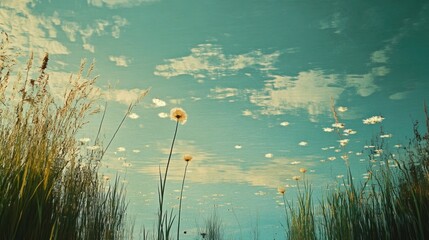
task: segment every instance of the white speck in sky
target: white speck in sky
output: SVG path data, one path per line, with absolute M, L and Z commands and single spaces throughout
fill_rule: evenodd
M 295 165 L 300 164 L 300 161 L 295 161 L 291 162 L 291 165 Z
M 299 141 L 299 146 L 307 146 L 308 144 L 309 143 L 305 141 L 301 141 L 300 143 Z
M 327 132 L 332 132 L 335 130 L 332 128 L 327 127 L 322 129 L 324 130 L 322 131 Z
M 241 149 L 243 147 L 240 145 L 235 145 L 235 149 Z
M 279 124 L 282 126 L 288 126 L 290 123 L 286 121 L 282 122 Z
M 134 119 L 138 119 L 139 117 L 139 115 L 135 113 L 130 113 L 128 116 L 129 118 Z
M 384 134 L 379 136 L 381 137 L 379 138 L 391 138 L 392 136 L 392 134 Z
M 365 119 L 363 119 L 363 123 L 366 124 L 370 125 L 378 123 L 380 123 L 385 119 L 381 116 L 375 116 Z
M 96 150 L 100 149 L 100 146 L 96 145 L 92 146 L 88 146 L 87 149 L 90 150 Z
M 273 156 L 273 154 L 272 153 L 269 153 L 265 154 L 265 157 L 268 158 L 272 158 Z
M 127 150 L 123 147 L 118 147 L 117 150 L 119 152 L 123 152 Z
M 83 143 L 88 143 L 90 140 L 90 138 L 82 138 L 78 140 Z
M 131 151 L 134 153 L 139 153 L 141 151 L 139 149 L 135 149 Z
M 161 118 L 166 118 L 170 115 L 166 114 L 168 113 L 162 112 L 157 115 Z
M 252 114 L 253 113 L 249 110 L 247 109 L 243 111 L 242 114 L 244 116 L 251 116 Z
M 336 123 L 332 124 L 332 127 L 339 128 L 344 128 L 345 126 L 345 124 L 341 123 Z
M 152 101 L 154 103 L 155 107 L 162 107 L 166 106 L 166 102 L 162 100 L 157 98 L 153 98 Z
M 346 112 L 348 109 L 349 108 L 342 106 L 340 106 L 336 109 L 340 112 Z
M 357 133 L 357 131 L 350 129 L 345 129 L 344 132 L 346 135 L 353 135 Z

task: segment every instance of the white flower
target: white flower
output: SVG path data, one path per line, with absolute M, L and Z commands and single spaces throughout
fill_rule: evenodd
M 332 127 L 339 128 L 344 128 L 345 126 L 345 124 L 341 123 L 336 123 L 332 124 Z
M 385 119 L 381 116 L 375 116 L 365 119 L 363 119 L 363 123 L 366 124 L 374 124 L 382 122 Z
M 324 130 L 322 131 L 327 132 L 332 132 L 335 130 L 332 128 L 327 127 L 322 129 Z

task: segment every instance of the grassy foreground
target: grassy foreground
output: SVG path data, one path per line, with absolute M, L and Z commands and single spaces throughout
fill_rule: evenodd
M 0 239 L 125 239 L 127 232 L 125 226 L 126 206 L 123 190 L 117 178 L 112 185 L 106 185 L 97 172 L 103 151 L 97 146 L 85 150 L 76 139 L 76 132 L 83 126 L 85 117 L 94 111 L 92 107 L 94 92 L 93 86 L 95 79 L 90 77 L 92 66 L 84 73 L 85 63 L 81 64 L 78 74 L 70 76 L 68 89 L 64 89 L 62 99 L 53 96 L 49 89 L 49 75 L 45 72 L 48 64 L 47 53 L 38 67 L 33 66 L 33 57 L 30 56 L 24 72 L 15 72 L 14 68 L 18 56 L 8 49 L 6 43 L 2 42 L 0 48 L 0 219 Z
M 349 167 L 347 178 L 342 186 L 329 192 L 319 203 L 321 210 L 315 211 L 315 204 L 311 198 L 311 186 L 306 182 L 300 185 L 305 187 L 298 192 L 298 207 L 285 209 L 287 221 L 285 233 L 287 239 L 417 239 L 429 239 L 429 119 L 426 104 L 424 108 L 425 116 L 425 129 L 421 130 L 417 121 L 413 127 L 414 135 L 407 146 L 401 146 L 394 152 L 389 151 L 388 144 L 382 139 L 375 139 L 374 143 L 368 154 L 370 161 L 373 165 L 369 168 L 366 181 L 355 183 Z

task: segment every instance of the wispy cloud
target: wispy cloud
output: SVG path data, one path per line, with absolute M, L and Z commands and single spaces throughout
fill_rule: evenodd
M 292 177 L 299 174 L 299 168 L 312 169 L 317 162 L 303 161 L 297 159 L 281 158 L 274 158 L 272 154 L 263 158 L 271 160 L 265 160 L 263 165 L 254 166 L 247 169 L 243 169 L 232 161 L 219 161 L 219 156 L 214 155 L 198 148 L 193 141 L 180 141 L 175 149 L 175 153 L 176 158 L 180 158 L 185 154 L 190 154 L 194 157 L 188 168 L 187 181 L 191 182 L 208 184 L 213 183 L 244 183 L 255 186 L 262 186 L 276 189 L 279 186 L 283 186 L 288 183 L 294 183 Z M 170 166 L 170 170 L 169 179 L 176 181 L 181 181 L 185 161 L 173 161 Z M 157 177 L 159 173 L 159 163 L 141 168 L 139 172 L 150 174 Z M 167 156 L 170 149 L 166 148 L 161 151 Z M 295 165 L 292 164 L 301 162 Z
M 115 62 L 116 66 L 127 67 L 129 62 L 131 61 L 126 57 L 124 56 L 109 56 L 109 60 L 113 62 Z
M 127 19 L 116 15 L 109 19 L 99 19 L 89 23 L 85 24 L 63 18 L 55 11 L 51 16 L 47 15 L 38 15 L 32 12 L 32 8 L 38 3 L 30 0 L 15 1 L 7 0 L 0 2 L 0 29 L 9 35 L 11 47 L 15 47 L 25 52 L 32 51 L 41 55 L 48 51 L 50 55 L 61 54 L 69 54 L 70 50 L 62 43 L 56 39 L 58 34 L 58 30 L 63 31 L 67 38 L 72 42 L 77 42 L 82 41 L 82 49 L 95 53 L 95 46 L 90 43 L 90 39 L 95 35 L 101 36 L 110 33 L 112 37 L 116 38 L 120 37 L 121 28 L 128 24 Z
M 335 75 L 326 75 L 321 71 L 312 71 L 302 72 L 295 77 L 272 75 L 273 80 L 267 80 L 264 90 L 255 91 L 251 94 L 250 99 L 251 103 L 263 107 L 262 114 L 275 115 L 283 114 L 286 110 L 302 109 L 306 109 L 310 115 L 317 115 L 327 111 L 329 112 L 331 97 L 337 97 L 344 91 L 344 87 L 339 86 L 339 78 Z
M 280 115 L 292 110 L 302 109 L 306 110 L 310 117 L 310 121 L 316 121 L 318 115 L 330 112 L 331 98 L 338 99 L 343 92 L 348 89 L 353 90 L 359 95 L 365 97 L 370 95 L 377 91 L 379 88 L 374 81 L 377 76 L 382 75 L 382 70 L 361 75 L 348 75 L 326 74 L 321 70 L 311 70 L 302 72 L 295 76 L 270 75 L 271 80 L 267 80 L 264 88 L 260 90 L 250 90 L 250 102 L 263 108 L 259 112 L 265 115 Z
M 144 3 L 148 3 L 160 1 L 158 0 L 88 0 L 88 3 L 91 5 L 98 7 L 118 8 L 119 7 L 131 7 L 139 5 Z
M 258 50 L 243 54 L 235 55 L 225 55 L 221 47 L 208 43 L 206 44 L 200 44 L 196 47 L 191 49 L 191 54 L 187 56 L 173 59 L 166 60 L 166 64 L 156 66 L 155 75 L 161 76 L 167 78 L 175 77 L 181 75 L 190 75 L 196 78 L 206 78 L 215 79 L 219 77 L 228 76 L 235 74 L 240 70 L 247 68 L 255 68 L 261 70 L 270 70 L 275 69 L 273 65 L 281 53 L 275 52 L 269 54 L 265 54 Z
M 102 96 L 107 100 L 115 101 L 124 104 L 128 105 L 135 102 L 136 101 L 142 96 L 146 94 L 147 90 L 148 89 L 140 89 L 134 88 L 136 89 L 117 89 L 105 90 L 102 92 Z
M 143 95 L 147 92 L 147 89 L 105 89 L 94 86 L 94 92 L 92 97 L 102 98 L 108 101 L 114 101 L 123 104 L 128 105 L 136 101 Z M 50 77 L 49 86 L 57 99 L 61 100 L 64 96 L 64 94 L 71 86 L 69 81 L 71 74 L 66 72 L 55 71 L 57 72 L 49 72 Z
M 210 93 L 208 96 L 209 98 L 216 99 L 224 99 L 234 97 L 238 95 L 239 94 L 239 90 L 236 88 L 223 88 L 217 87 L 213 89 L 210 89 Z
M 394 100 L 400 100 L 404 99 L 408 97 L 408 94 L 409 96 L 411 92 L 407 91 L 403 91 L 405 92 L 398 92 L 393 94 L 389 96 L 389 99 Z
M 0 2 L 0 17 L 3 21 L 0 21 L 0 29 L 9 35 L 10 43 L 11 47 L 14 47 L 23 51 L 32 51 L 41 55 L 48 51 L 51 54 L 68 54 L 69 50 L 61 43 L 55 39 L 57 35 L 56 25 L 60 24 L 57 15 L 51 16 L 39 16 L 33 15 L 29 6 L 34 5 L 33 1 L 15 1 L 7 0 Z

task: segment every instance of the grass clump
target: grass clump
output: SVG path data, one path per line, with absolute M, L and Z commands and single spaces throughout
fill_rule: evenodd
M 2 41 L 0 49 L 0 190 L 2 194 L 0 200 L 0 239 L 123 239 L 127 234 L 125 228 L 126 205 L 124 197 L 124 190 L 120 185 L 118 179 L 111 185 L 106 186 L 105 182 L 98 176 L 98 168 L 103 152 L 98 146 L 83 150 L 76 138 L 77 131 L 82 128 L 86 116 L 97 111 L 93 107 L 95 92 L 94 88 L 95 78 L 90 78 L 92 64 L 85 73 L 85 63 L 82 62 L 78 74 L 70 76 L 68 88 L 64 90 L 62 99 L 56 98 L 49 89 L 49 76 L 47 69 L 49 59 L 46 53 L 39 68 L 33 67 L 33 55 L 29 57 L 24 73 L 15 73 L 16 60 L 7 47 L 7 41 Z
M 417 121 L 413 126 L 414 135 L 406 147 L 401 147 L 393 154 L 384 139 L 376 139 L 368 154 L 372 165 L 368 171 L 367 178 L 364 182 L 355 183 L 347 160 L 346 163 L 348 174 L 342 185 L 332 190 L 320 201 L 321 213 L 316 214 L 311 201 L 311 189 L 305 184 L 303 193 L 298 184 L 298 208 L 289 205 L 289 211 L 285 211 L 287 222 L 286 234 L 288 239 L 429 239 L 429 233 L 429 167 L 429 118 L 426 105 L 425 106 L 425 131 L 421 131 Z M 280 193 L 285 194 L 282 188 Z

